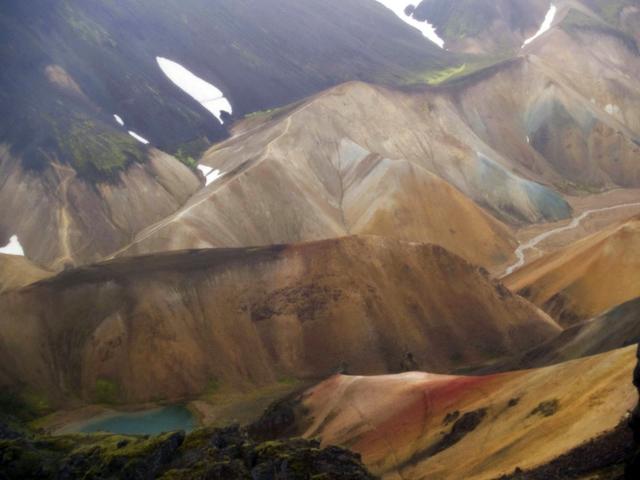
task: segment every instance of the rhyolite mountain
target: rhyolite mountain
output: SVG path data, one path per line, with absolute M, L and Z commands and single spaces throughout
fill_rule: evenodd
M 563 195 L 640 186 L 640 91 L 635 80 L 640 72 L 640 58 L 635 40 L 624 23 L 610 23 L 608 13 L 574 2 L 560 2 L 552 29 L 525 48 L 512 51 L 504 62 L 492 57 L 471 57 L 440 50 L 378 3 L 357 0 L 331 5 L 314 2 L 208 2 L 192 0 L 147 8 L 145 3 L 54 2 L 46 23 L 39 12 L 12 1 L 4 6 L 7 93 L 2 96 L 7 110 L 21 113 L 0 126 L 3 141 L 0 194 L 0 243 L 17 235 L 29 259 L 54 270 L 111 257 L 186 248 L 235 247 L 316 240 L 348 234 L 374 234 L 421 242 L 435 242 L 473 262 L 492 269 L 511 261 L 515 244 L 512 226 L 569 218 L 572 210 Z M 298 102 L 233 123 L 228 140 L 207 150 L 201 161 L 224 176 L 204 189 L 196 174 L 160 150 L 175 152 L 193 168 L 192 152 L 227 134 L 230 122 L 221 127 L 211 114 L 167 79 L 156 63 L 156 56 L 171 57 L 217 85 L 232 102 L 236 121 L 246 112 Z M 114 121 L 113 113 L 121 114 L 127 127 L 150 139 L 153 147 L 140 144 Z M 17 54 L 16 44 L 28 45 L 26 55 Z M 350 82 L 334 87 L 330 85 L 354 79 L 377 83 Z M 34 85 L 29 96 L 19 86 L 24 84 Z M 304 39 L 287 43 L 282 35 Z M 132 18 L 141 25 L 130 29 Z
M 162 56 L 179 62 L 223 91 L 231 102 L 236 116 L 293 102 L 327 87 L 351 79 L 402 83 L 416 71 L 444 68 L 452 63 L 451 56 L 433 45 L 376 2 L 359 0 L 325 2 L 305 1 L 170 1 L 158 6 L 157 2 L 43 1 L 26 2 L 10 0 L 0 5 L 0 111 L 13 113 L 0 120 L 0 245 L 16 235 L 29 258 L 53 270 L 98 260 L 126 244 L 137 232 L 174 212 L 200 187 L 197 175 L 161 151 L 173 153 L 194 169 L 194 156 L 211 142 L 225 137 L 228 131 L 205 108 L 171 82 L 160 69 L 155 57 Z M 146 146 L 127 134 L 129 130 L 149 140 L 154 147 Z M 126 123 L 122 127 L 113 119 L 115 113 Z
M 294 397 L 285 400 L 267 411 L 262 423 L 268 432 L 279 432 L 283 437 L 298 436 L 320 439 L 323 445 L 339 444 L 361 454 L 365 465 L 382 479 L 435 480 L 459 479 L 490 480 L 548 465 L 572 451 L 582 448 L 584 452 L 569 459 L 559 473 L 514 477 L 524 479 L 558 479 L 581 478 L 621 479 L 619 472 L 633 443 L 631 432 L 626 426 L 629 411 L 637 405 L 637 395 L 631 380 L 636 360 L 636 346 L 541 369 L 517 371 L 485 376 L 455 376 L 416 372 L 379 376 L 336 375 Z M 617 464 L 617 471 L 598 477 L 588 475 Z M 589 444 L 598 442 L 598 448 L 588 448 Z M 575 472 L 575 476 L 565 476 L 567 471 Z
M 356 455 L 328 445 L 339 444 L 355 451 L 373 473 L 387 479 L 479 479 L 619 478 L 634 447 L 627 419 L 638 398 L 631 382 L 638 334 L 638 218 L 630 220 L 640 187 L 640 6 L 636 0 L 426 0 L 407 7 L 404 18 L 375 0 L 121 0 L 113 3 L 95 0 L 7 1 L 0 6 L 0 295 L 0 476 L 52 478 L 298 478 L 369 478 Z M 286 394 L 251 428 L 146 437 L 107 435 L 49 437 L 46 432 L 70 431 L 94 415 L 184 403 L 204 426 L 253 421 L 268 402 Z M 232 107 L 217 118 L 163 74 L 161 57 L 178 63 L 218 88 Z M 544 252 L 503 279 L 494 279 L 542 237 Z M 446 43 L 442 50 L 406 24 L 429 21 Z M 27 433 L 19 423 L 33 420 L 40 433 Z
M 0 387 L 36 391 L 54 405 L 100 400 L 100 384 L 109 383 L 118 401 L 138 403 L 160 398 L 173 401 L 202 394 L 213 379 L 233 389 L 273 384 L 280 378 L 318 379 L 334 373 L 341 365 L 353 373 L 370 374 L 396 372 L 407 350 L 426 368 L 442 372 L 512 356 L 553 337 L 561 330 L 556 323 L 531 304 L 486 277 L 487 273 L 438 246 L 406 243 L 377 237 L 350 237 L 307 244 L 247 249 L 226 249 L 171 253 L 117 260 L 65 272 L 52 278 L 0 296 Z

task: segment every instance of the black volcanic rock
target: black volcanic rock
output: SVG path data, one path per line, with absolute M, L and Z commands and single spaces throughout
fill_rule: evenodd
M 443 53 L 375 2 L 356 0 L 268 0 L 241 2 L 234 0 L 187 0 L 158 3 L 152 0 L 111 2 L 70 0 L 5 0 L 0 6 L 0 111 L 6 114 L 0 122 L 0 137 L 31 169 L 41 169 L 54 157 L 75 165 L 86 176 L 94 176 L 141 160 L 144 148 L 126 134 L 129 129 L 150 140 L 152 144 L 173 154 L 180 146 L 185 153 L 193 154 L 207 145 L 226 136 L 226 129 L 209 112 L 165 77 L 156 62 L 157 55 L 174 60 L 221 89 L 234 106 L 234 117 L 287 104 L 344 81 L 406 77 L 411 71 L 450 65 L 447 52 Z M 115 123 L 112 114 L 119 114 L 126 122 L 126 130 Z M 82 141 L 92 139 L 88 148 Z M 102 163 L 94 158 L 104 156 Z
M 180 432 L 164 434 L 154 437 L 124 437 L 116 435 L 66 436 L 60 437 L 20 436 L 7 440 L 0 440 L 0 478 L 7 480 L 30 478 L 64 480 L 71 480 L 80 478 L 150 480 L 159 478 L 168 479 L 181 479 L 242 480 L 250 478 L 258 480 L 307 480 L 311 478 L 324 478 L 338 480 L 370 480 L 374 478 L 364 468 L 358 455 L 337 447 L 322 449 L 317 441 L 294 439 L 279 441 L 257 442 L 237 426 L 220 430 L 199 430 L 187 436 Z

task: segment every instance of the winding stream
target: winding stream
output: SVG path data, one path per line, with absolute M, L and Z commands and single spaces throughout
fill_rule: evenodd
M 571 221 L 568 225 L 550 230 L 539 235 L 519 246 L 516 251 L 517 261 L 512 265 L 508 267 L 502 277 L 505 277 L 511 274 L 525 264 L 525 252 L 533 249 L 539 244 L 550 237 L 562 232 L 577 228 L 585 218 L 595 213 L 629 207 L 640 206 L 640 202 L 636 202 L 595 209 L 586 211 Z

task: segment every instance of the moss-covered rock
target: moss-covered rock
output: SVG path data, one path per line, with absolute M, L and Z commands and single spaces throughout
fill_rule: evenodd
M 187 436 L 182 432 L 168 433 L 154 437 L 101 434 L 51 437 L 15 431 L 0 423 L 0 471 L 4 480 L 31 478 L 64 480 L 81 478 L 102 479 L 213 479 L 228 480 L 252 478 L 262 480 L 286 479 L 291 480 L 330 479 L 358 480 L 374 478 L 366 472 L 357 455 L 337 447 L 322 449 L 317 441 L 294 439 L 260 442 L 253 439 L 246 431 L 236 427 L 219 430 L 202 429 Z

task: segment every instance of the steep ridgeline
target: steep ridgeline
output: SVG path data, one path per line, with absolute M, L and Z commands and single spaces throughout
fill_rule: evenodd
M 0 110 L 5 114 L 0 122 L 0 247 L 15 236 L 28 258 L 53 269 L 95 261 L 127 244 L 138 231 L 174 212 L 200 186 L 195 174 L 145 143 L 175 155 L 193 169 L 195 155 L 210 143 L 227 135 L 226 129 L 205 107 L 175 85 L 160 68 L 157 56 L 180 62 L 220 90 L 237 116 L 261 109 L 277 107 L 348 79 L 405 79 L 414 69 L 445 68 L 451 55 L 438 49 L 376 2 L 360 0 L 238 2 L 234 0 L 170 0 L 158 6 L 156 1 L 38 0 L 28 2 L 8 0 L 0 5 Z
M 509 475 L 514 472 L 531 471 L 618 429 L 622 425 L 622 442 L 630 443 L 625 423 L 629 412 L 637 403 L 637 395 L 631 382 L 636 350 L 634 346 L 602 355 L 565 363 L 543 369 L 512 372 L 497 375 L 468 377 L 435 375 L 421 372 L 382 376 L 362 377 L 336 375 L 296 397 L 269 409 L 256 427 L 259 431 L 321 439 L 323 445 L 342 445 L 362 455 L 362 459 L 371 472 L 385 480 L 400 478 L 407 480 L 448 479 L 489 480 L 508 478 L 522 480 L 568 478 L 620 478 L 612 476 L 578 476 L 611 461 L 623 463 L 625 452 L 613 451 L 616 446 L 606 443 L 598 450 L 572 458 L 560 469 L 546 475 Z M 565 477 L 567 470 L 576 476 Z M 561 435 L 549 433 L 562 431 Z
M 274 383 L 280 378 L 321 378 L 341 368 L 361 375 L 397 371 L 407 351 L 414 353 L 417 362 L 433 371 L 447 372 L 454 368 L 477 364 L 527 350 L 559 333 L 559 327 L 538 309 L 487 278 L 486 273 L 438 246 L 406 243 L 374 237 L 349 237 L 342 239 L 290 246 L 192 251 L 122 259 L 62 273 L 56 277 L 0 297 L 0 376 L 2 387 L 28 387 L 55 404 L 63 400 L 97 401 L 107 386 L 114 401 L 141 402 L 157 399 L 174 400 L 203 393 L 213 381 L 234 388 Z
M 351 234 L 374 234 L 414 241 L 438 243 L 473 262 L 487 267 L 499 264 L 513 255 L 514 239 L 505 226 L 477 206 L 471 199 L 505 221 L 516 223 L 550 221 L 568 217 L 572 211 L 561 195 L 543 184 L 563 178 L 527 142 L 519 112 L 512 108 L 505 117 L 523 129 L 504 138 L 501 144 L 518 145 L 519 155 L 501 156 L 470 128 L 470 109 L 476 108 L 477 98 L 490 99 L 501 94 L 492 85 L 494 78 L 482 78 L 470 86 L 453 86 L 433 91 L 408 92 L 353 82 L 331 89 L 287 110 L 238 124 L 233 138 L 208 150 L 202 163 L 220 171 L 224 176 L 197 194 L 180 212 L 142 232 L 121 254 L 128 255 L 176 249 L 215 246 L 243 246 L 315 239 Z M 503 67 L 500 78 L 516 75 L 528 66 L 517 63 Z M 506 123 L 504 117 L 487 116 L 490 125 Z M 460 111 L 459 98 L 468 99 L 469 110 Z M 540 73 L 538 88 L 544 88 L 545 77 Z M 483 94 L 465 94 L 476 86 Z

